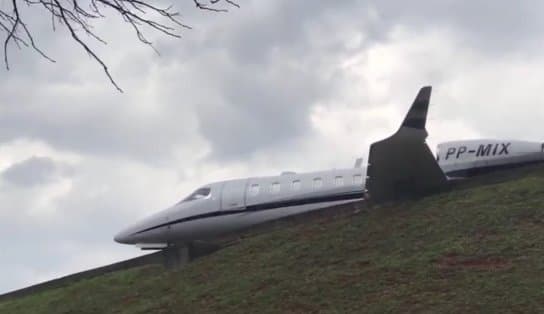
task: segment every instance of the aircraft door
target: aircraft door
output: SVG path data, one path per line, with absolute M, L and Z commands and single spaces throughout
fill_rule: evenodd
M 236 180 L 227 182 L 223 186 L 221 200 L 221 210 L 235 210 L 244 209 L 245 207 L 246 190 L 247 180 Z

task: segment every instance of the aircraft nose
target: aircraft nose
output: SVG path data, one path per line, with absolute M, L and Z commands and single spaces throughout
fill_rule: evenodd
M 134 244 L 133 241 L 132 237 L 130 232 L 126 231 L 123 231 L 114 236 L 114 241 L 123 244 Z

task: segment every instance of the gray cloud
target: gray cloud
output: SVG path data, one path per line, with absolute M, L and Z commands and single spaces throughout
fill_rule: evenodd
M 62 176 L 70 173 L 70 167 L 66 165 L 62 165 L 47 157 L 33 157 L 14 164 L 2 172 L 0 174 L 3 179 L 13 184 L 21 186 L 31 187 L 37 185 L 44 184 L 55 180 Z
M 334 36 L 333 32 L 353 27 L 353 21 L 343 17 L 347 12 L 347 2 L 337 6 L 327 2 L 316 2 L 309 6 L 299 2 L 280 2 L 277 7 L 250 3 L 249 8 L 253 13 L 229 23 L 231 31 L 227 32 L 213 27 L 197 40 L 199 55 L 195 57 L 194 72 L 206 73 L 205 77 L 191 77 L 196 81 L 201 80 L 215 97 L 197 102 L 196 113 L 200 132 L 211 145 L 211 157 L 217 160 L 232 160 L 238 158 L 247 158 L 253 153 L 273 147 L 283 147 L 287 143 L 301 139 L 310 132 L 309 117 L 310 108 L 318 101 L 323 101 L 335 94 L 336 88 L 332 65 L 336 65 L 346 53 L 345 37 Z M 173 52 L 181 49 L 169 46 Z M 364 24 L 364 17 L 356 25 Z M 177 58 L 169 54 L 168 58 Z
M 280 63 L 276 69 L 268 69 L 268 73 L 264 73 L 256 67 L 242 67 L 232 70 L 231 74 L 234 79 L 224 82 L 222 98 L 221 102 L 197 107 L 197 115 L 202 135 L 211 143 L 213 157 L 220 159 L 230 159 L 245 156 L 260 149 L 280 144 L 286 140 L 302 136 L 309 131 L 309 109 L 314 101 L 325 95 L 324 82 L 302 69 L 292 69 Z
M 27 93 L 28 86 L 23 81 L 1 84 L 3 112 L 0 116 L 0 141 L 8 141 L 22 136 L 43 140 L 58 147 L 98 155 L 128 156 L 148 161 L 170 161 L 179 144 L 186 143 L 189 147 L 204 139 L 210 146 L 211 157 L 217 160 L 230 160 L 241 157 L 246 159 L 253 153 L 302 138 L 309 131 L 308 112 L 317 100 L 323 101 L 338 94 L 338 77 L 331 76 L 331 64 L 337 63 L 357 49 L 388 40 L 387 34 L 397 25 L 423 30 L 432 27 L 447 27 L 463 34 L 469 45 L 482 49 L 519 50 L 534 42 L 534 34 L 540 27 L 540 19 L 535 17 L 535 5 L 524 2 L 512 8 L 504 1 L 489 3 L 485 1 L 472 2 L 470 6 L 452 2 L 433 3 L 428 1 L 419 1 L 402 4 L 391 1 L 370 2 L 364 1 L 347 1 L 340 3 L 316 1 L 309 4 L 298 1 L 278 1 L 274 5 L 250 2 L 226 15 L 216 16 L 189 10 L 187 19 L 198 28 L 180 40 L 159 40 L 158 47 L 162 55 L 157 61 L 145 47 L 121 58 L 107 58 L 113 65 L 113 74 L 130 95 L 116 95 L 94 62 L 77 65 L 79 51 L 72 43 L 61 40 L 44 31 L 44 48 L 59 59 L 59 64 L 52 65 L 25 54 L 32 67 L 14 68 L 15 76 L 20 77 L 22 73 L 30 73 L 43 82 L 31 93 Z M 162 82 L 157 93 L 144 100 L 159 108 L 150 117 L 136 105 L 139 100 L 129 96 L 145 86 L 145 78 Z M 126 29 L 119 44 L 137 44 L 130 29 Z M 346 41 L 357 33 L 366 39 L 351 48 Z M 170 74 L 166 83 L 158 73 L 166 72 L 173 64 L 179 72 Z M 107 56 L 116 47 L 99 47 L 101 54 Z M 155 65 L 140 66 L 150 59 Z M 67 46 L 75 49 L 65 52 Z M 239 139 L 234 145 L 231 139 Z
M 395 1 L 386 0 L 371 4 L 378 14 L 381 24 L 380 28 L 385 29 L 394 25 L 404 25 L 422 30 L 439 27 L 447 27 L 462 34 L 464 45 L 469 45 L 495 56 L 503 55 L 510 52 L 517 52 L 540 45 L 538 40 L 542 35 L 541 31 L 544 23 L 539 16 L 544 7 L 543 3 L 532 1 L 520 1 L 514 5 L 509 1 L 489 1 L 485 0 L 473 1 L 469 4 L 455 1 L 430 1 L 420 0 L 408 2 L 401 4 Z

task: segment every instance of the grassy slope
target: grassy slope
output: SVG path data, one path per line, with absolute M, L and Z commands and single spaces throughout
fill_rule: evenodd
M 245 239 L 239 244 L 202 259 L 177 272 L 165 272 L 159 267 L 146 267 L 112 274 L 23 298 L 0 303 L 0 313 L 135 313 L 270 312 L 337 312 L 360 311 L 381 313 L 385 311 L 420 312 L 503 311 L 544 312 L 544 171 L 540 170 L 528 176 L 509 182 L 436 195 L 419 201 L 375 207 L 355 215 L 334 220 L 322 220 L 310 225 L 300 225 Z

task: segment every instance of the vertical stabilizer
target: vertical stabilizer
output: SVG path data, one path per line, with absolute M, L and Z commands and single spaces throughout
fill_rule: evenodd
M 431 86 L 421 88 L 398 131 L 390 137 L 372 144 L 370 148 L 367 185 L 366 187 L 372 200 L 379 202 L 407 197 L 411 197 L 428 193 L 445 188 L 447 179 L 424 140 L 427 138 L 426 121 L 431 91 Z
M 362 168 L 363 158 L 357 158 L 354 165 L 354 168 Z
M 421 88 L 416 97 L 401 126 L 402 129 L 403 127 L 417 129 L 425 130 L 426 126 L 426 122 L 428 109 L 432 88 L 431 86 L 426 86 Z

